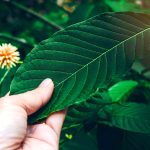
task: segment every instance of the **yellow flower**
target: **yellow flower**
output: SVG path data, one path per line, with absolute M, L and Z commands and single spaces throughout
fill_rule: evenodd
M 0 47 L 0 68 L 3 68 L 1 69 L 5 68 L 9 69 L 13 67 L 14 65 L 15 67 L 18 62 L 19 64 L 20 57 L 19 57 L 20 55 L 18 51 L 17 52 L 17 47 L 13 46 L 14 45 L 4 43 L 4 45 L 3 43 Z

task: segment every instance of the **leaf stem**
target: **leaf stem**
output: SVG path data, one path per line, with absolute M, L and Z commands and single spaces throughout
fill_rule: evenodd
M 10 71 L 12 69 L 7 69 L 0 81 L 0 86 L 1 86 L 6 77 Z
M 46 24 L 47 24 L 57 30 L 60 30 L 64 28 L 60 26 L 51 21 L 49 21 L 49 20 L 38 13 L 34 11 L 33 10 L 26 7 L 22 5 L 17 3 L 18 2 L 14 2 L 9 0 L 6 1 L 6 0 L 3 1 L 9 3 L 12 5 L 23 11 L 25 11 L 27 13 L 40 20 Z
M 21 39 L 14 37 L 13 36 L 0 33 L 0 38 L 2 38 L 15 41 L 16 42 L 24 45 L 30 47 L 32 47 L 32 45 L 28 44 L 25 39 Z

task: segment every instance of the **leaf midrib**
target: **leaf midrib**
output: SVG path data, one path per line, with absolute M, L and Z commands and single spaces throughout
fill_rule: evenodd
M 150 28 L 150 26 L 148 29 L 144 29 L 144 30 L 139 32 L 136 34 L 121 42 L 110 49 L 109 49 L 105 52 L 101 54 L 101 55 L 94 59 L 90 62 L 82 67 L 71 75 L 59 83 L 57 84 L 59 85 L 55 86 L 55 88 L 70 78 L 74 75 L 78 73 L 80 70 L 84 69 L 84 68 L 92 63 L 107 53 L 113 49 L 124 43 L 129 40 L 133 38 L 134 37 L 135 37 L 144 32 L 149 30 Z

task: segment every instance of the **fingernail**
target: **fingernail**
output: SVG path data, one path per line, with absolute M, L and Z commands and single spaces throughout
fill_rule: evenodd
M 52 80 L 48 78 L 44 80 L 43 80 L 39 86 L 40 87 L 46 87 L 51 85 L 52 84 Z

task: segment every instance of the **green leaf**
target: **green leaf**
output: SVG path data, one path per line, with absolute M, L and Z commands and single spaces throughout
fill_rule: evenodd
M 79 4 L 81 5 L 78 5 L 74 12 L 73 12 L 69 14 L 70 16 L 70 18 L 68 24 L 70 25 L 84 20 L 99 14 L 104 12 L 108 12 L 112 10 L 110 9 L 109 8 L 105 3 L 104 1 L 98 2 L 100 1 L 97 1 L 91 2 L 86 0 L 83 2 Z
M 149 9 L 147 9 L 143 7 L 142 8 L 142 3 L 141 5 L 133 1 L 125 0 L 118 0 L 120 1 L 112 0 L 105 0 L 105 2 L 113 11 L 118 12 L 128 12 L 126 11 L 139 12 L 148 13 L 148 14 L 150 13 Z
M 72 127 L 79 126 L 80 123 L 84 123 L 91 122 L 97 119 L 97 113 L 106 105 L 110 105 L 116 102 L 121 101 L 121 102 L 126 100 L 128 97 L 138 85 L 138 82 L 130 80 L 125 80 L 127 81 L 121 81 L 115 84 L 108 89 L 108 92 L 102 91 L 104 92 L 97 91 L 97 92 L 93 94 L 93 96 L 80 104 L 75 105 L 71 107 L 72 108 L 68 110 L 68 115 L 67 115 L 63 129 L 69 128 Z M 87 117 L 88 115 L 88 119 Z
M 68 23 L 70 24 L 70 25 L 80 21 L 82 21 L 89 18 L 90 14 L 92 11 L 94 7 L 94 3 L 91 3 L 87 1 L 83 3 L 82 3 L 79 5 L 77 7 L 73 13 L 70 13 L 70 18 Z
M 32 123 L 46 118 L 51 113 L 82 102 L 86 101 L 98 88 L 102 88 L 108 84 L 109 84 L 112 79 L 125 74 L 129 70 L 135 59 L 141 57 L 146 48 L 149 43 L 150 33 L 150 17 L 149 15 L 134 13 L 106 13 L 94 17 L 80 23 L 78 23 L 56 33 L 50 38 L 42 42 L 36 47 L 31 52 L 27 57 L 23 65 L 19 68 L 11 85 L 11 94 L 15 94 L 27 91 L 33 89 L 38 86 L 41 81 L 46 78 L 50 78 L 54 81 L 55 89 L 52 99 L 49 103 L 29 118 L 29 122 Z
M 113 103 L 112 102 L 107 92 L 101 92 L 97 91 L 97 92 L 93 94 L 93 96 L 88 99 L 80 104 L 73 105 L 68 111 L 67 113 L 67 117 L 66 117 L 64 125 L 63 130 L 74 127 L 79 126 L 83 123 L 85 124 L 89 123 L 88 124 L 96 120 L 97 120 L 98 117 L 97 114 L 101 108 L 102 109 L 105 105 L 109 105 Z
M 112 102 L 123 101 L 125 97 L 128 97 L 131 92 L 137 87 L 138 83 L 138 82 L 130 80 L 126 80 L 128 81 L 121 81 L 114 85 L 108 89 L 108 92 L 112 100 Z
M 0 97 L 2 97 L 6 95 L 9 91 L 11 82 L 18 67 L 19 66 L 15 67 L 14 67 L 8 70 L 6 69 L 0 69 Z
M 99 118 L 100 121 L 98 122 L 104 123 L 108 125 L 114 126 L 122 129 L 134 132 L 145 133 L 150 133 L 150 105 L 134 103 L 130 102 L 126 103 L 121 104 L 123 105 L 116 104 L 113 104 L 109 110 L 107 109 L 106 111 L 105 109 L 99 112 L 99 117 L 101 118 L 101 114 L 105 112 L 106 115 L 108 116 L 106 120 L 101 121 Z
M 117 1 L 111 0 L 107 0 L 105 1 L 108 6 L 112 8 L 112 10 L 116 12 L 123 11 L 131 11 L 138 10 L 140 7 L 134 3 L 128 2 L 125 0 L 119 0 L 119 2 Z

